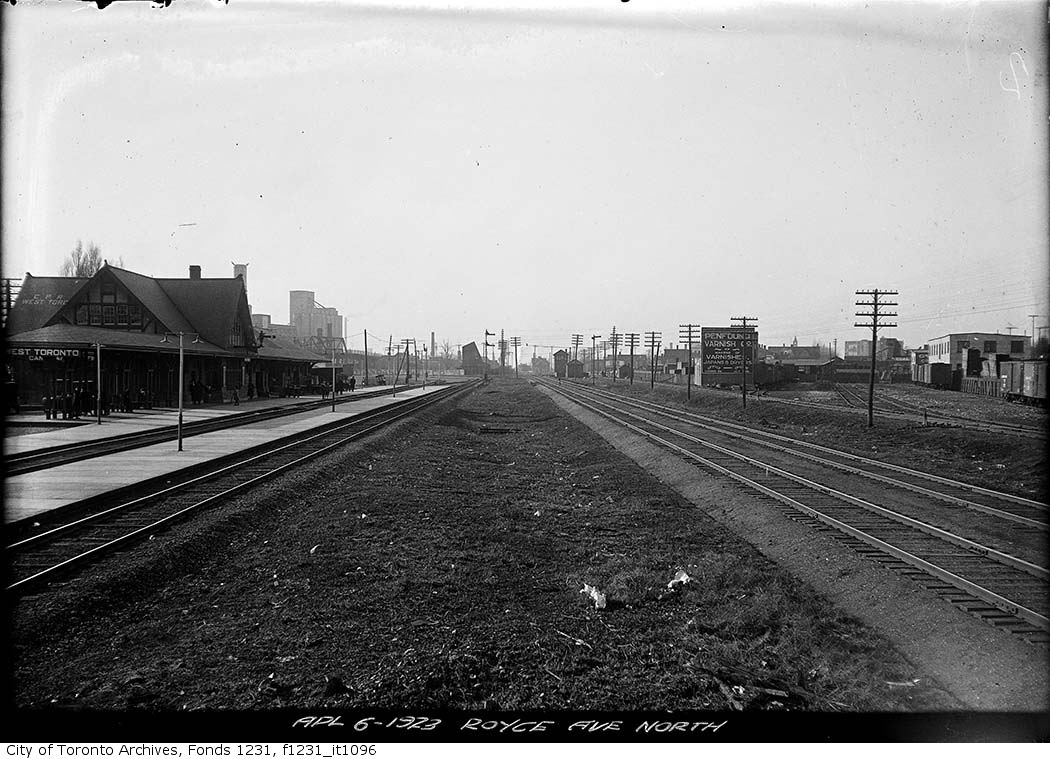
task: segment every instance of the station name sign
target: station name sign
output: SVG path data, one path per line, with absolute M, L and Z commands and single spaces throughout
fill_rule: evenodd
M 757 331 L 753 328 L 729 327 L 701 327 L 701 369 L 704 374 L 725 373 L 741 373 L 742 361 L 746 360 L 746 371 L 753 371 L 752 360 L 754 347 L 757 342 Z
M 32 361 L 42 361 L 46 359 L 63 360 L 85 357 L 89 360 L 94 360 L 95 357 L 93 351 L 77 348 L 13 347 L 15 348 L 7 348 L 7 356 L 11 358 L 20 358 Z

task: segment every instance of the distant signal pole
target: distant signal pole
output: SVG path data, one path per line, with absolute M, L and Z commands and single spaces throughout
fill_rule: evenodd
M 651 390 L 654 388 L 656 368 L 655 359 L 658 354 L 662 333 L 655 331 L 649 331 L 645 333 L 646 337 L 646 343 L 650 350 L 651 354 L 650 358 L 651 372 Z
M 694 341 L 694 336 L 699 336 L 701 327 L 695 324 L 685 324 L 680 326 L 680 339 L 688 342 L 688 363 L 686 368 L 687 382 L 687 401 L 691 395 L 691 380 L 693 364 L 692 357 L 692 348 Z
M 618 348 L 620 340 L 622 336 L 616 332 L 615 326 L 613 326 L 610 338 L 610 342 L 612 350 L 613 362 L 612 370 L 613 378 L 613 382 L 615 383 L 618 370 L 617 364 L 618 362 Z
M 629 375 L 630 383 L 633 387 L 634 361 L 634 356 L 635 348 L 638 344 L 639 333 L 628 332 L 624 334 L 625 343 L 630 347 L 630 373 Z
M 484 348 L 485 352 L 484 359 L 484 379 L 488 379 L 488 347 L 495 347 L 487 341 L 490 336 L 494 337 L 496 332 L 491 332 L 486 329 L 485 334 Z
M 896 311 L 888 312 L 879 310 L 881 308 L 898 306 L 897 301 L 880 300 L 880 296 L 896 296 L 900 293 L 895 290 L 880 290 L 876 288 L 871 290 L 855 291 L 855 295 L 870 297 L 870 300 L 858 300 L 854 305 L 872 309 L 868 311 L 855 312 L 855 316 L 869 318 L 870 322 L 855 322 L 854 326 L 872 329 L 871 346 L 871 363 L 869 381 L 868 414 L 868 427 L 873 427 L 873 405 L 876 363 L 877 332 L 880 328 L 891 327 L 896 327 L 897 323 L 879 322 L 880 317 L 894 317 L 898 315 Z
M 741 368 L 742 374 L 742 399 L 743 407 L 746 408 L 746 360 L 749 346 L 752 341 L 748 338 L 747 329 L 748 326 L 757 326 L 757 324 L 749 325 L 749 321 L 757 323 L 757 317 L 746 317 L 732 317 L 731 321 L 741 323 L 732 325 L 742 327 L 744 331 L 744 338 L 742 346 Z M 753 359 L 753 373 L 754 371 L 754 357 Z

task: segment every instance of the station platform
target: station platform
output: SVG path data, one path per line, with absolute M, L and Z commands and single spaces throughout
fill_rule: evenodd
M 328 407 L 223 430 L 183 438 L 183 451 L 179 452 L 175 440 L 4 478 L 4 524 L 10 524 L 32 519 L 47 512 L 248 449 L 327 424 L 341 416 L 347 418 L 408 398 L 417 397 L 442 389 L 444 385 L 429 385 L 425 388 L 398 389 L 396 397 L 391 395 L 391 387 L 361 388 L 350 393 L 337 396 L 335 413 Z M 95 423 L 31 434 L 7 436 L 4 441 L 6 454 L 21 450 L 33 450 L 177 424 L 177 410 L 153 409 L 103 417 L 103 425 Z M 289 405 L 304 399 L 268 399 L 241 404 L 184 409 L 184 423 L 199 419 L 241 413 L 266 403 Z
M 96 416 L 83 416 L 78 420 L 48 420 L 40 413 L 30 416 L 24 414 L 7 418 L 11 423 L 5 429 L 3 452 L 5 456 L 137 432 L 177 426 L 178 408 L 156 407 L 128 412 L 113 411 L 102 417 L 102 424 L 98 424 Z M 321 400 L 319 396 L 264 398 L 242 401 L 238 406 L 231 403 L 184 406 L 183 424 L 264 409 L 295 405 L 314 400 Z M 391 395 L 392 386 L 369 386 L 335 396 L 337 407 L 343 403 L 371 396 Z M 405 386 L 399 385 L 396 390 L 400 394 Z

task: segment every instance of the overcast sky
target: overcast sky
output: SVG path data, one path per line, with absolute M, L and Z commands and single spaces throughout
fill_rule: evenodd
M 177 0 L 169 9 L 118 1 L 102 12 L 87 3 L 22 1 L 4 8 L 3 276 L 55 274 L 77 239 L 97 242 L 110 261 L 153 276 L 186 276 L 189 264 L 201 264 L 205 276 L 232 276 L 231 261 L 246 262 L 252 309 L 287 323 L 289 289 L 315 290 L 318 302 L 346 314 L 353 345 L 409 337 L 481 343 L 486 327 L 535 345 L 568 345 L 569 336 L 662 330 L 665 344 L 678 341 L 679 324 L 725 325 L 733 316 L 756 316 L 764 344 L 856 339 L 854 290 L 873 287 L 899 289 L 899 329 L 887 331 L 913 346 L 953 330 L 1002 331 L 1048 324 L 1047 14 L 1043 3 L 736 3 L 719 9 L 688 2 L 400 3 Z

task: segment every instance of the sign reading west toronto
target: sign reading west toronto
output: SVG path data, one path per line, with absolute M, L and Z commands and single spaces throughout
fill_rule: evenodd
M 88 360 L 95 360 L 94 352 L 77 348 L 12 347 L 8 347 L 7 352 L 8 357 L 15 357 L 26 358 L 32 361 L 38 361 L 48 359 L 55 359 L 59 360 L 80 358 L 83 354 Z
M 742 360 L 746 359 L 746 371 L 750 373 L 753 369 L 752 362 L 754 345 L 757 341 L 757 333 L 754 328 L 730 327 L 701 327 L 701 371 L 705 374 L 723 373 L 728 374 L 740 374 L 742 365 Z

